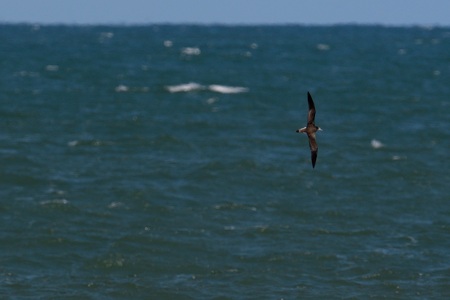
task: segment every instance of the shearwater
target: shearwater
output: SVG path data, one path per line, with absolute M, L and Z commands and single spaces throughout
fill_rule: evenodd
M 316 140 L 316 133 L 318 130 L 322 130 L 321 128 L 315 125 L 315 115 L 316 111 L 314 103 L 312 98 L 309 92 L 307 93 L 308 99 L 308 103 L 309 109 L 307 117 L 307 126 L 300 129 L 296 130 L 296 132 L 301 133 L 306 133 L 308 137 L 309 141 L 309 145 L 311 150 L 311 159 L 313 168 L 315 167 L 317 156 L 318 150 L 318 146 Z

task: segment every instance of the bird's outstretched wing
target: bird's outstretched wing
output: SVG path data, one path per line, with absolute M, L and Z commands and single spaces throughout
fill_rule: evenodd
M 311 152 L 311 159 L 313 168 L 315 167 L 318 151 L 318 147 L 315 136 L 315 133 L 310 133 L 312 134 L 308 134 L 309 144 Z
M 309 124 L 314 124 L 316 109 L 315 111 L 315 106 L 312 98 L 309 92 L 307 93 L 308 99 L 308 103 L 309 109 L 308 113 L 307 122 Z

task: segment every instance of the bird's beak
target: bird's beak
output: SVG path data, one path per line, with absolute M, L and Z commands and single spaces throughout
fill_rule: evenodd
M 299 133 L 300 131 L 301 130 L 297 129 L 296 132 Z

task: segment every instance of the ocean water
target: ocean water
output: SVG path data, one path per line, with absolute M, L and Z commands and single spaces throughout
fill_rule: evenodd
M 446 299 L 450 293 L 450 28 L 358 26 L 204 26 L 182 25 L 122 26 L 49 26 L 4 24 L 0 26 L 0 289 L 1 299 Z M 324 129 L 317 134 L 319 149 L 316 167 L 312 169 L 307 137 L 294 131 L 306 124 L 308 90 L 312 94 L 317 110 L 315 123 Z

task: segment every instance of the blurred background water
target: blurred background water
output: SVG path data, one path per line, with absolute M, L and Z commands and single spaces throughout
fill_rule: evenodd
M 355 26 L 60 26 L 0 25 L 0 223 L 0 293 L 7 299 L 149 299 L 330 298 L 442 299 L 450 295 L 450 243 L 449 162 L 450 28 Z M 294 132 L 306 124 L 308 90 L 317 104 L 316 124 L 325 130 L 318 133 L 319 154 L 316 167 L 312 170 L 307 137 Z

